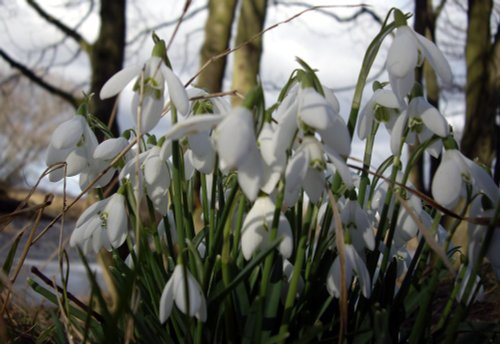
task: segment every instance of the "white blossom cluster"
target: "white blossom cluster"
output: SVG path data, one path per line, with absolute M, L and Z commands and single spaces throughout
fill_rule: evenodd
M 124 138 L 108 139 L 99 144 L 83 115 L 78 115 L 58 127 L 52 135 L 46 163 L 67 162 L 66 170 L 55 170 L 49 175 L 52 181 L 79 174 L 82 190 L 96 177 L 101 177 L 92 187 L 105 187 L 118 169 L 120 183 L 130 183 L 138 200 L 147 198 L 160 215 L 171 218 L 170 200 L 172 196 L 172 141 L 182 142 L 184 170 L 183 176 L 189 180 L 197 171 L 212 178 L 217 168 L 224 177 L 236 172 L 239 187 L 251 204 L 242 224 L 240 246 L 244 259 L 249 260 L 270 244 L 270 234 L 279 195 L 283 194 L 276 235 L 282 239 L 277 249 L 289 274 L 292 268 L 289 260 L 295 248 L 292 227 L 285 213 L 290 208 L 295 206 L 304 191 L 309 202 L 319 207 L 318 228 L 326 217 L 325 210 L 330 204 L 327 194 L 336 175 L 346 191 L 337 198 L 345 241 L 346 287 L 355 280 L 365 298 L 370 298 L 373 283 L 365 263 L 367 252 L 378 250 L 382 253 L 384 245 L 391 245 L 391 256 L 399 257 L 398 274 L 403 276 L 412 254 L 405 245 L 419 235 L 418 225 L 404 207 L 398 207 L 396 230 L 391 242 L 376 246 L 376 231 L 381 220 L 389 184 L 382 180 L 364 200 L 355 197 L 360 183 L 357 172 L 350 169 L 345 162 L 351 152 L 351 135 L 340 113 L 339 103 L 332 90 L 318 82 L 313 72 L 306 69 L 299 71 L 282 94 L 279 102 L 267 116 L 259 115 L 251 103 L 232 108 L 223 98 L 210 98 L 210 111 L 196 113 L 193 98 L 206 95 L 205 91 L 194 88 L 186 89 L 160 56 L 154 53 L 143 65 L 125 68 L 110 79 L 101 90 L 101 98 L 113 97 L 135 78 L 134 95 L 132 108 L 138 133 L 146 133 L 156 127 L 165 109 L 176 109 L 182 116 L 155 144 L 137 145 L 109 170 L 104 170 L 132 141 Z M 452 82 L 452 72 L 445 58 L 434 44 L 404 24 L 397 28 L 387 56 L 388 84 L 376 90 L 361 111 L 357 126 L 357 134 L 363 141 L 370 136 L 376 123 L 383 123 L 391 135 L 390 146 L 393 156 L 400 156 L 403 146 L 431 142 L 425 150 L 435 157 L 442 157 L 432 183 L 432 196 L 439 205 L 451 209 L 462 200 L 473 200 L 469 213 L 471 217 L 492 216 L 492 208 L 485 208 L 481 202 L 483 197 L 495 206 L 500 200 L 499 190 L 489 174 L 477 164 L 443 143 L 451 135 L 450 126 L 439 110 L 428 103 L 423 95 L 411 95 L 415 85 L 414 69 L 426 58 L 444 83 Z M 121 193 L 117 193 L 94 204 L 81 215 L 71 238 L 71 245 L 80 246 L 87 252 L 120 247 L 129 235 L 126 199 Z M 206 302 L 201 286 L 185 265 L 178 263 L 165 287 L 160 302 L 160 319 L 163 323 L 170 315 L 174 302 L 180 311 L 203 321 L 207 318 Z M 330 268 L 325 285 L 331 295 L 339 298 L 341 287 L 341 265 L 337 256 Z M 430 229 L 432 219 L 418 196 L 408 193 L 406 200 L 422 223 Z M 484 226 L 471 225 L 470 260 L 474 260 L 485 232 Z M 500 278 L 499 232 L 495 231 L 488 257 Z M 395 212 L 396 200 L 391 198 L 388 213 Z M 329 230 L 331 240 L 336 230 L 333 220 Z M 173 220 L 169 228 L 175 234 L 175 225 Z M 396 182 L 402 181 L 399 173 Z

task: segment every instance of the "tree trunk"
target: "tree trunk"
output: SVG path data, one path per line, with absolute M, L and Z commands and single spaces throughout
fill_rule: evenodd
M 232 83 L 232 89 L 236 90 L 244 96 L 257 84 L 257 77 L 260 67 L 260 60 L 262 52 L 262 39 L 259 37 L 254 39 L 236 51 L 234 55 L 234 71 Z M 267 0 L 244 0 L 241 4 L 240 14 L 238 24 L 237 35 L 235 45 L 237 46 L 249 40 L 257 34 L 262 31 L 265 19 L 266 12 Z M 241 99 L 235 97 L 233 100 L 233 105 L 240 105 Z
M 116 97 L 104 100 L 99 99 L 98 93 L 106 81 L 123 67 L 126 31 L 126 0 L 114 0 L 112 1 L 101 1 L 100 14 L 101 23 L 99 35 L 92 47 L 90 55 L 91 71 L 91 79 L 90 92 L 95 94 L 92 99 L 91 110 L 103 123 L 108 124 L 112 117 L 114 105 L 116 101 Z M 111 131 L 115 136 L 119 135 L 118 125 L 116 120 L 112 120 L 110 127 Z
M 205 40 L 201 52 L 201 58 L 200 65 L 202 66 L 213 57 L 221 53 L 229 48 L 231 36 L 232 26 L 234 19 L 237 0 L 210 0 L 208 6 L 208 18 L 205 27 Z M 222 91 L 222 86 L 227 58 L 225 56 L 211 62 L 202 72 L 199 76 L 197 82 L 197 86 L 202 88 L 210 93 Z
M 461 144 L 461 150 L 468 157 L 490 166 L 493 160 L 495 147 L 494 141 L 495 137 L 495 115 L 499 104 L 498 95 L 498 57 L 491 42 L 490 21 L 493 3 L 491 0 L 483 0 L 479 1 L 469 0 L 467 38 L 465 52 L 467 70 L 466 93 L 466 119 L 464 132 Z
M 435 30 L 437 15 L 434 11 L 432 5 L 432 1 L 428 0 L 415 0 L 415 18 L 414 27 L 415 31 L 423 35 L 430 40 L 435 42 Z M 425 193 L 429 194 L 431 181 L 434 173 L 439 163 L 438 159 L 432 157 L 425 153 L 420 159 L 419 159 L 411 172 L 410 177 L 411 181 L 417 189 Z M 427 99 L 434 107 L 439 108 L 439 87 L 436 75 L 429 63 L 426 60 L 423 65 L 416 70 L 416 81 L 422 84 Z M 426 167 L 428 170 L 428 183 L 427 185 L 424 177 Z M 410 154 L 414 153 L 414 148 L 410 146 Z M 425 159 L 429 161 L 427 165 Z

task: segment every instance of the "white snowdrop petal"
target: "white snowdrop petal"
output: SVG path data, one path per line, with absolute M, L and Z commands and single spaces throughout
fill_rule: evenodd
M 389 108 L 395 108 L 395 109 L 399 108 L 399 103 L 398 99 L 392 90 L 384 89 L 379 89 L 374 92 L 373 97 L 373 101 L 378 104 L 384 107 Z
M 166 322 L 171 313 L 174 301 L 173 288 L 173 277 L 172 275 L 169 281 L 168 281 L 163 290 L 161 295 L 159 307 L 159 319 L 161 323 Z
M 246 158 L 252 147 L 256 145 L 256 141 L 253 123 L 253 118 L 252 113 L 248 109 L 241 107 L 235 109 L 221 121 L 215 130 L 214 136 L 216 149 L 219 155 L 222 167 L 231 169 L 235 167 Z M 238 142 L 236 145 L 236 138 Z
M 252 230 L 247 230 L 242 233 L 241 240 L 241 247 L 243 256 L 246 260 L 250 260 L 253 254 L 263 243 L 267 242 L 268 238 L 268 234 L 262 226 L 263 225 L 257 226 Z
M 111 160 L 121 152 L 128 145 L 128 141 L 123 137 L 113 138 L 104 141 L 97 146 L 93 153 L 93 159 Z
M 353 268 L 357 275 L 361 290 L 366 299 L 371 296 L 371 285 L 370 276 L 365 264 L 361 257 L 353 247 L 347 244 L 345 248 L 346 256 L 346 260 L 350 260 Z
M 71 119 L 60 124 L 54 131 L 52 135 L 50 143 L 53 147 L 57 149 L 62 150 L 75 147 L 82 138 L 84 127 L 84 118 L 78 114 Z
M 107 214 L 107 228 L 106 228 L 109 240 L 112 246 L 116 248 L 122 245 L 126 238 L 127 230 L 127 215 L 125 207 L 125 198 L 122 194 L 114 193 L 110 198 L 103 211 Z
M 167 131 L 165 138 L 168 140 L 178 140 L 183 137 L 197 134 L 211 130 L 214 127 L 221 122 L 225 118 L 219 115 L 206 114 L 202 115 L 196 115 L 179 122 Z
M 411 32 L 411 29 L 405 26 L 401 26 L 397 31 L 394 39 L 389 49 L 387 57 L 387 66 L 388 72 L 398 78 L 404 78 L 407 74 L 412 73 L 418 62 L 418 53 L 415 39 Z
M 343 156 L 349 156 L 351 149 L 351 140 L 349 132 L 345 123 L 343 119 L 339 116 L 335 116 L 332 121 L 332 125 L 325 130 L 318 130 L 325 145 L 327 145 L 339 154 Z
M 149 96 L 145 96 L 142 103 L 141 120 L 141 128 L 140 128 L 142 132 L 148 132 L 155 128 L 159 122 L 161 118 L 162 113 L 164 104 L 164 100 L 163 96 L 157 98 Z M 137 116 L 136 115 L 134 119 L 137 125 Z M 135 108 L 135 112 L 136 114 L 139 108 Z
M 86 152 L 83 147 L 79 147 L 68 154 L 66 159 L 67 167 L 66 171 L 68 176 L 72 176 L 76 175 L 81 172 L 89 166 L 88 155 L 87 157 Z
M 299 96 L 299 100 L 298 119 L 310 127 L 317 129 L 327 129 L 332 123 L 332 118 L 335 114 L 333 109 L 323 96 L 318 93 L 312 88 L 301 89 Z
M 462 175 L 459 166 L 451 158 L 447 158 L 446 151 L 442 160 L 434 176 L 432 183 L 432 194 L 435 200 L 440 204 L 448 208 L 452 208 L 458 200 L 462 191 Z
M 293 250 L 293 237 L 291 227 L 286 216 L 281 214 L 279 219 L 278 230 L 278 236 L 282 238 L 282 239 L 278 247 L 280 254 L 285 258 L 291 257 Z
M 51 165 L 60 162 L 64 162 L 71 151 L 71 148 L 62 150 L 61 149 L 57 149 L 51 144 L 50 143 L 47 149 L 46 157 L 45 161 L 46 165 L 50 166 Z M 62 172 L 63 168 L 58 169 Z
M 307 172 L 309 161 L 306 153 L 304 149 L 299 149 L 293 154 L 286 168 L 285 176 L 286 180 L 286 187 L 293 187 L 297 185 L 301 185 L 304 179 Z
M 144 178 L 146 182 L 151 185 L 156 184 L 161 177 L 165 170 L 166 164 L 157 156 L 153 156 L 147 158 L 144 162 Z
M 442 53 L 435 44 L 423 36 L 415 32 L 414 33 L 420 46 L 420 48 L 424 56 L 426 57 L 436 73 L 446 84 L 450 84 L 452 82 L 453 76 L 451 68 L 447 60 Z
M 260 188 L 263 183 L 264 173 L 264 168 L 262 159 L 258 150 L 254 148 L 247 154 L 247 159 L 242 162 L 238 167 L 238 182 L 243 192 L 247 198 L 251 201 L 255 200 L 258 194 Z
M 352 176 L 351 172 L 345 162 L 335 151 L 329 150 L 327 146 L 325 146 L 325 152 L 331 160 L 337 171 L 348 188 L 352 188 L 354 185 Z
M 426 102 L 428 106 L 426 108 L 420 115 L 423 122 L 427 128 L 437 135 L 443 137 L 447 137 L 449 133 L 449 126 L 446 120 L 442 114 L 434 107 Z
M 475 186 L 490 199 L 493 204 L 497 204 L 500 200 L 500 190 L 491 176 L 482 168 L 474 162 L 468 159 L 465 159 L 465 163 L 466 163 L 471 173 L 475 183 Z
M 389 73 L 389 78 L 391 87 L 395 94 L 398 99 L 400 108 L 405 108 L 406 106 L 404 99 L 410 92 L 414 85 L 415 81 L 415 76 L 412 71 L 402 78 L 399 78 Z
M 171 69 L 162 64 L 161 67 L 161 71 L 166 81 L 171 102 L 175 105 L 176 109 L 183 115 L 187 115 L 189 111 L 189 99 L 186 90 L 181 82 Z
M 362 141 L 369 135 L 372 129 L 374 117 L 373 112 L 373 108 L 375 103 L 372 97 L 368 102 L 362 109 L 359 115 L 358 127 L 357 130 L 358 136 Z
M 304 179 L 303 184 L 304 189 L 308 196 L 311 202 L 315 203 L 318 202 L 325 189 L 325 177 L 323 172 L 313 169 L 309 168 Z
M 392 129 L 390 143 L 391 150 L 392 154 L 396 156 L 400 154 L 402 146 L 401 142 L 404 131 L 406 129 L 408 116 L 407 115 L 405 111 L 404 113 L 399 116 L 396 121 Z
M 323 90 L 325 94 L 325 97 L 327 101 L 330 105 L 335 113 L 338 114 L 340 111 L 340 105 L 338 99 L 335 95 L 334 91 L 331 89 L 327 87 L 323 86 Z
M 103 86 L 100 92 L 100 98 L 104 99 L 112 97 L 116 95 L 123 90 L 128 83 L 135 77 L 139 75 L 142 67 L 140 66 L 130 66 L 123 69 L 112 76 Z

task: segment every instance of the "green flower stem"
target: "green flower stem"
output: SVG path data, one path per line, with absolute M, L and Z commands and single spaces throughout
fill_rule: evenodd
M 352 140 L 352 138 L 357 120 L 362 96 L 370 70 L 377 55 L 380 47 L 385 37 L 391 33 L 396 27 L 395 23 L 386 24 L 391 13 L 390 10 L 380 31 L 370 44 L 365 54 L 361 67 L 353 97 L 350 114 L 348 120 L 347 126 Z
M 216 195 L 218 184 L 216 181 L 219 177 L 218 169 L 215 167 L 212 177 L 212 186 L 210 198 L 211 198 L 210 205 L 208 221 L 209 219 L 209 233 L 207 243 L 209 256 L 213 256 L 215 254 L 214 250 L 215 246 L 215 237 L 216 221 L 215 217 L 216 213 Z M 218 162 L 216 161 L 216 167 Z
M 300 281 L 301 274 L 302 268 L 304 262 L 307 238 L 307 234 L 304 234 L 299 241 L 293 273 L 289 286 L 283 315 L 279 333 L 279 337 L 284 336 L 288 331 L 290 319 L 293 311 L 297 293 L 298 285 Z
M 483 260 L 487 253 L 490 242 L 494 233 L 496 224 L 500 215 L 500 201 L 496 206 L 494 214 L 489 225 L 484 239 L 481 245 L 477 261 L 474 264 L 461 300 L 458 305 L 456 310 L 454 313 L 450 323 L 445 332 L 445 338 L 444 343 L 454 343 L 457 335 L 457 329 L 460 323 L 466 315 L 467 305 L 465 301 L 469 300 L 472 291 Z
M 436 331 L 442 329 L 446 322 L 453 308 L 454 302 L 455 301 L 462 284 L 463 282 L 464 284 L 464 276 L 466 271 L 466 267 L 462 268 L 458 276 L 454 287 L 443 310 L 436 326 Z
M 379 226 L 377 230 L 375 247 L 378 248 L 381 239 L 384 234 L 387 218 L 390 215 L 389 212 L 390 205 L 393 198 L 394 189 L 396 184 L 397 176 L 401 166 L 401 155 L 408 132 L 407 128 L 402 136 L 402 137 L 399 149 L 399 154 L 395 156 L 394 155 L 389 187 L 386 196 Z M 397 223 L 400 207 L 399 201 L 395 200 L 394 207 L 391 217 L 389 231 L 388 233 L 380 270 L 383 274 L 389 261 L 390 251 Z M 406 185 L 409 174 L 402 177 L 401 184 Z M 403 193 L 403 190 L 399 191 Z
M 270 285 L 272 269 L 275 262 L 275 250 L 272 250 L 266 257 L 264 262 L 264 266 L 261 279 L 260 291 L 259 295 L 262 300 L 266 300 L 266 296 L 268 296 L 268 292 Z M 285 183 L 281 183 L 278 187 L 278 195 L 276 200 L 275 207 L 274 215 L 269 235 L 269 242 L 274 242 L 277 238 L 278 227 L 282 204 L 284 199 Z M 267 330 L 262 333 L 262 322 L 263 318 L 262 316 L 257 320 L 259 320 L 256 325 L 258 334 L 262 334 L 263 341 L 269 334 Z M 266 309 L 260 309 L 260 313 L 265 316 L 269 315 L 268 313 L 272 311 L 268 309 L 270 305 L 267 305 Z M 266 314 L 261 313 L 264 311 Z
M 208 227 L 210 222 L 210 218 L 208 204 L 207 184 L 206 179 L 206 175 L 202 173 L 199 173 L 200 178 L 201 190 L 201 197 L 203 217 L 203 222 L 205 227 Z
M 244 214 L 246 202 L 245 202 L 244 198 L 240 198 L 239 202 L 238 203 L 238 209 L 235 227 L 233 233 L 233 247 L 232 253 L 233 257 L 232 257 L 235 262 L 237 258 L 240 250 L 236 249 L 234 249 L 234 247 L 239 247 L 239 244 L 241 236 L 241 232 Z
M 230 209 L 230 210 L 223 229 L 223 238 L 221 258 L 221 266 L 223 282 L 226 287 L 228 287 L 233 279 L 233 277 L 230 271 L 230 266 L 232 259 L 230 249 L 231 251 L 231 242 L 232 220 L 236 205 L 237 202 L 232 202 L 227 205 Z M 224 300 L 225 305 L 224 309 L 225 309 L 224 315 L 228 342 L 234 342 L 235 335 L 234 330 L 236 326 L 233 320 L 238 319 L 234 313 L 235 307 L 233 303 L 233 298 L 229 297 Z
M 363 162 L 363 168 L 361 176 L 360 181 L 358 196 L 358 201 L 363 208 L 365 206 L 364 202 L 365 202 L 366 189 L 370 182 L 369 177 L 369 172 L 371 164 L 371 159 L 373 154 L 373 150 L 376 133 L 380 124 L 376 120 L 373 125 L 371 132 L 366 141 Z

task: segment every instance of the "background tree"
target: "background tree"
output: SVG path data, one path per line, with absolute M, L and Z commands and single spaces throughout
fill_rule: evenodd
M 205 28 L 204 42 L 200 54 L 200 65 L 202 66 L 216 56 L 225 51 L 230 47 L 231 33 L 237 5 L 237 0 L 208 0 L 208 15 Z M 226 67 L 227 57 L 226 56 L 210 61 L 208 66 L 200 74 L 197 81 L 197 86 L 203 88 L 209 93 L 218 92 L 222 90 L 225 69 Z
M 26 0 L 27 4 L 42 18 L 48 23 L 56 28 L 64 35 L 64 39 L 69 39 L 76 43 L 77 47 L 76 57 L 80 51 L 86 53 L 89 59 L 91 80 L 87 92 L 96 94 L 92 98 L 91 111 L 102 121 L 109 124 L 113 134 L 118 135 L 118 127 L 116 121 L 110 121 L 116 97 L 102 102 L 97 95 L 104 82 L 123 67 L 125 44 L 126 20 L 126 0 L 100 1 L 99 6 L 100 27 L 97 39 L 92 43 L 86 40 L 78 30 L 78 25 L 70 27 L 47 11 L 35 0 Z M 12 67 L 16 69 L 29 79 L 49 92 L 63 99 L 75 107 L 78 105 L 81 95 L 76 95 L 72 92 L 68 92 L 65 88 L 52 83 L 31 68 L 13 58 L 3 47 L 0 51 L 0 56 Z M 84 19 L 93 11 L 94 1 L 89 1 L 89 9 Z
M 267 0 L 250 0 L 246 1 L 241 1 L 241 6 L 236 38 L 235 47 L 243 43 L 249 41 L 249 43 L 244 45 L 234 53 L 234 70 L 232 78 L 232 88 L 242 95 L 244 95 L 256 85 L 257 81 L 257 77 L 260 67 L 260 61 L 262 53 L 262 37 L 252 38 L 262 31 L 264 25 L 266 14 Z M 241 102 L 240 98 L 235 97 L 233 100 L 233 105 L 237 105 Z
M 476 159 L 490 167 L 496 151 L 498 163 L 498 142 L 498 125 L 495 120 L 500 104 L 500 57 L 500 23 L 496 23 L 497 27 L 491 27 L 493 10 L 493 0 L 476 1 L 469 0 L 467 11 L 467 36 L 465 54 L 467 72 L 466 91 L 466 117 L 464 133 L 461 143 L 461 149 L 463 153 L 472 159 Z M 496 33 L 493 39 L 491 33 L 496 28 Z M 498 184 L 498 167 L 496 172 Z
M 438 6 L 434 9 L 432 0 L 415 0 L 414 17 L 414 27 L 415 31 L 436 43 L 436 22 L 447 0 L 442 0 Z M 439 160 L 426 153 L 416 162 L 411 174 L 411 181 L 416 188 L 430 195 L 430 186 L 428 181 L 432 180 L 432 176 L 436 170 L 439 164 Z M 439 109 L 440 87 L 435 73 L 427 60 L 422 65 L 416 69 L 416 80 L 422 85 L 426 97 L 430 104 Z M 410 146 L 410 154 L 414 151 Z M 430 178 L 424 178 L 427 173 Z

